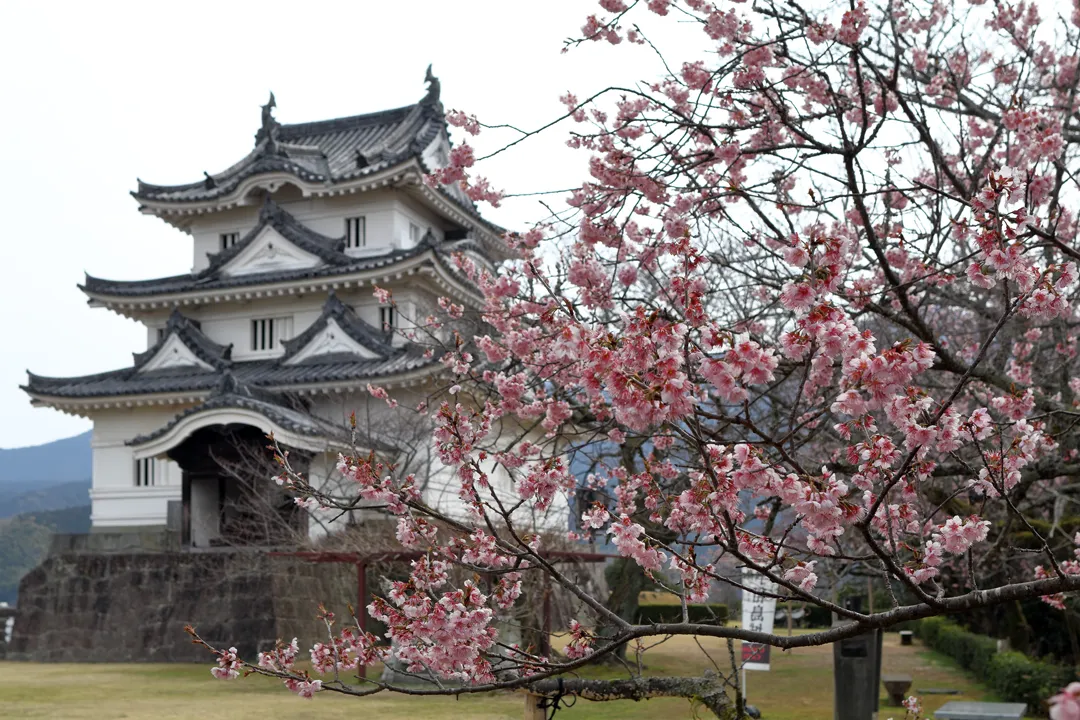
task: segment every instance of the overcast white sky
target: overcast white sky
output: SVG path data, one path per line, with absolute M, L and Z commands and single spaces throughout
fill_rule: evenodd
M 140 215 L 130 195 L 137 178 L 164 184 L 198 181 L 203 171 L 218 172 L 249 152 L 269 89 L 277 96 L 276 118 L 285 123 L 326 119 L 406 105 L 423 97 L 425 67 L 433 62 L 445 106 L 476 113 L 482 120 L 533 127 L 561 114 L 560 94 L 571 89 L 580 96 L 609 85 L 656 77 L 661 68 L 649 49 L 594 44 L 560 55 L 563 39 L 574 34 L 597 5 L 589 0 L 441 0 L 321 2 L 22 2 L 0 1 L 0 147 L 4 268 L 0 289 L 4 351 L 0 353 L 0 448 L 36 444 L 88 430 L 90 421 L 31 406 L 21 389 L 27 368 L 42 375 L 79 375 L 130 366 L 132 352 L 146 349 L 143 326 L 102 309 L 90 310 L 77 286 L 85 272 L 106 278 L 141 279 L 189 271 L 192 258 L 190 237 L 152 217 Z M 560 128 L 483 169 L 496 186 L 515 192 L 562 188 L 581 178 L 586 157 L 563 147 L 566 127 Z M 519 227 L 543 213 L 536 200 L 512 201 L 488 216 L 506 226 Z

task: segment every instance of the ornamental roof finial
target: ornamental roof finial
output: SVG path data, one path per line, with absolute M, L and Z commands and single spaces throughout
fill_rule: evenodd
M 269 139 L 271 145 L 276 144 L 277 137 L 277 132 L 280 127 L 280 123 L 273 117 L 273 111 L 276 106 L 276 100 L 273 92 L 271 90 L 267 104 L 261 106 L 262 110 L 261 119 L 261 126 L 255 137 L 257 145 L 266 139 Z
M 432 73 L 432 66 L 430 63 L 426 70 L 425 82 L 428 83 L 427 93 L 422 102 L 434 104 L 439 103 L 441 86 L 439 79 Z
M 230 370 L 226 369 L 222 375 L 214 392 L 215 395 L 241 394 L 241 391 L 246 389 L 241 387 L 237 380 Z

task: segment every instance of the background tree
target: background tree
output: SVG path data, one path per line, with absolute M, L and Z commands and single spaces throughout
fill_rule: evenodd
M 1029 2 L 955 4 L 914 0 L 806 6 L 791 0 L 719 5 L 703 0 L 603 0 L 568 48 L 587 42 L 652 45 L 663 71 L 630 87 L 611 87 L 585 99 L 565 95 L 571 144 L 589 155 L 589 174 L 561 209 L 525 235 L 510 237 L 519 257 L 492 276 L 463 256 L 458 265 L 485 291 L 487 331 L 456 336 L 443 356 L 454 397 L 431 403 L 438 457 L 455 472 L 466 513 L 452 518 L 424 504 L 413 479 L 369 458 L 342 458 L 341 472 L 398 517 L 399 540 L 426 553 L 410 577 L 371 605 L 414 667 L 469 686 L 452 690 L 436 682 L 414 693 L 476 692 L 525 686 L 549 691 L 551 678 L 598 661 L 625 644 L 677 634 L 734 638 L 786 647 L 820 644 L 903 621 L 1041 598 L 1059 608 L 1080 584 L 1074 534 L 1077 463 L 1076 201 L 1078 13 L 1044 20 Z M 582 528 L 608 533 L 620 553 L 683 599 L 683 622 L 642 625 L 620 616 L 562 574 L 536 542 L 535 519 L 583 486 L 599 498 L 581 513 Z M 711 582 L 737 583 L 716 570 L 723 559 L 764 575 L 797 600 L 829 610 L 847 624 L 794 638 L 689 621 L 685 606 L 706 597 Z M 536 573 L 566 588 L 580 605 L 562 656 L 500 643 L 493 618 L 517 599 L 522 576 Z M 293 669 L 294 648 L 266 654 L 253 666 L 307 695 L 319 689 L 362 695 L 394 688 L 344 679 L 340 671 L 382 658 L 384 640 L 345 631 L 314 652 L 328 677 L 316 681 Z M 630 663 L 626 682 L 575 681 L 566 688 L 599 697 L 673 694 L 699 698 L 719 715 L 731 710 L 725 683 L 717 678 L 652 678 Z M 870 612 L 845 609 L 817 579 L 857 565 L 887 590 L 889 603 Z M 475 200 L 498 202 L 501 195 L 473 171 L 477 153 L 463 142 L 431 181 L 461 184 Z M 571 472 L 577 458 L 603 442 L 640 447 L 642 464 L 606 463 L 582 479 Z M 707 39 L 709 51 L 690 59 L 651 40 L 652 23 L 674 23 Z M 501 578 L 490 592 L 448 579 L 450 564 Z M 452 111 L 449 122 L 474 135 L 484 127 L 474 117 Z M 220 676 L 240 670 L 240 660 L 220 650 Z M 1061 718 L 1076 704 L 1069 693 L 1055 699 Z M 441 324 L 464 313 L 446 300 Z

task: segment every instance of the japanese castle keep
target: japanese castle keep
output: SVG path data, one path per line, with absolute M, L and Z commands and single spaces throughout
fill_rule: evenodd
M 66 551 L 57 551 L 22 581 L 13 652 L 32 659 L 206 659 L 188 649 L 177 622 L 187 604 L 219 615 L 218 640 L 242 640 L 241 634 L 273 641 L 284 617 L 311 614 L 309 607 L 284 609 L 272 599 L 284 592 L 256 570 L 276 560 L 264 552 L 243 560 L 229 548 L 274 545 L 264 518 L 247 517 L 220 459 L 242 462 L 238 448 L 264 449 L 269 432 L 312 477 L 331 481 L 338 451 L 349 444 L 348 414 L 357 412 L 360 448 L 392 447 L 399 429 L 362 419 L 375 404 L 365 390 L 370 382 L 406 401 L 426 398 L 442 365 L 408 336 L 410 328 L 434 311 L 440 295 L 471 308 L 482 302 L 477 290 L 455 266 L 451 254 L 462 253 L 487 267 L 508 257 L 499 228 L 484 220 L 458 187 L 432 187 L 424 175 L 446 163 L 450 147 L 437 81 L 429 71 L 427 95 L 415 105 L 368 114 L 300 124 L 280 124 L 274 117 L 274 96 L 264 107 L 253 150 L 225 170 L 186 185 L 163 186 L 140 182 L 132 194 L 143 213 L 153 215 L 192 237 L 191 272 L 151 280 L 119 281 L 87 276 L 81 287 L 92 304 L 145 324 L 147 342 L 130 367 L 82 377 L 54 378 L 31 374 L 24 388 L 33 403 L 93 420 L 92 533 Z M 282 526 L 315 539 L 349 518 L 302 509 L 283 495 L 274 509 Z M 427 458 L 428 494 L 455 496 L 447 487 L 434 456 Z M 119 583 L 140 594 L 149 607 L 128 609 Z M 211 564 L 230 579 L 219 588 L 205 588 Z M 271 609 L 243 606 L 243 597 L 268 593 Z M 393 291 L 394 306 L 380 305 L 373 296 L 374 285 Z M 126 651 L 109 652 L 135 631 L 141 634 Z M 251 627 L 231 627 L 226 619 L 239 613 Z M 301 576 L 310 566 L 296 562 L 293 575 Z M 274 485 L 263 471 L 253 482 Z
M 453 266 L 448 254 L 462 251 L 485 263 L 506 254 L 497 228 L 482 220 L 464 194 L 427 185 L 423 175 L 444 163 L 450 148 L 436 79 L 426 97 L 415 105 L 377 113 L 302 124 L 280 124 L 273 118 L 274 98 L 265 107 L 253 151 L 226 170 L 185 186 L 161 186 L 140 182 L 134 195 L 143 213 L 152 214 L 192 236 L 194 249 L 190 273 L 150 280 L 116 281 L 87 276 L 82 288 L 92 306 L 106 308 L 146 325 L 147 350 L 135 354 L 133 366 L 84 377 L 56 378 L 31 375 L 26 390 L 34 403 L 87 417 L 94 421 L 92 517 L 93 529 L 165 528 L 170 502 L 182 503 L 185 537 L 196 546 L 206 545 L 228 528 L 213 525 L 218 514 L 201 511 L 220 502 L 219 479 L 198 466 L 221 427 L 250 427 L 258 438 L 271 431 L 282 445 L 320 455 L 333 449 L 347 427 L 347 413 L 360 408 L 369 382 L 390 389 L 421 385 L 439 364 L 401 334 L 417 318 L 431 314 L 440 295 L 475 305 L 478 293 Z M 375 284 L 393 291 L 396 307 L 380 306 L 371 293 Z

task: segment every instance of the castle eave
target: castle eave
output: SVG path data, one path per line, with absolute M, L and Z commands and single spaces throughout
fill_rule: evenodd
M 227 373 L 246 386 L 262 391 L 308 394 L 340 394 L 362 389 L 371 381 L 385 387 L 416 385 L 440 370 L 440 363 L 415 346 L 397 350 L 392 357 L 371 359 L 328 357 L 292 364 L 281 363 L 281 358 L 233 362 L 226 370 L 208 371 L 200 367 L 178 368 L 142 373 L 130 368 L 81 377 L 53 378 L 30 375 L 30 382 L 22 388 L 36 405 L 52 407 L 82 415 L 113 408 L 134 408 L 198 403 L 216 388 Z
M 430 187 L 424 179 L 427 172 L 418 157 L 410 157 L 406 161 L 371 172 L 347 180 L 333 181 L 309 182 L 288 174 L 279 172 L 254 175 L 239 183 L 234 190 L 219 198 L 186 202 L 175 202 L 148 198 L 132 193 L 140 203 L 139 212 L 159 217 L 179 229 L 189 232 L 192 221 L 197 217 L 239 207 L 249 207 L 262 201 L 258 191 L 273 193 L 286 184 L 294 185 L 304 197 L 329 197 L 351 195 L 391 187 L 403 188 L 426 204 L 447 220 L 473 230 L 496 260 L 505 260 L 513 255 L 501 239 L 506 230 L 484 219 L 474 207 L 468 206 L 445 189 Z
M 357 177 L 376 174 L 419 154 L 447 130 L 442 107 L 434 96 L 415 104 L 390 110 L 329 120 L 295 124 L 281 124 L 271 115 L 276 103 L 272 102 L 263 107 L 262 127 L 256 135 L 254 149 L 227 169 L 213 175 L 205 173 L 202 181 L 178 185 L 156 185 L 139 181 L 137 190 L 132 194 L 144 204 L 194 204 L 223 200 L 227 202 L 235 196 L 245 194 L 244 185 L 257 176 L 266 176 L 272 173 L 288 175 L 307 185 L 351 180 Z
M 231 374 L 225 373 L 216 389 L 205 401 L 182 412 L 155 430 L 138 436 L 126 443 L 134 450 L 135 459 L 163 456 L 199 429 L 217 425 L 250 425 L 275 438 L 287 446 L 316 451 L 347 447 L 351 435 L 346 428 L 311 414 L 306 404 L 301 401 L 290 401 L 286 396 L 240 385 Z M 365 443 L 370 450 L 372 443 Z
M 180 307 L 219 304 L 337 291 L 357 290 L 377 285 L 385 285 L 416 276 L 422 276 L 441 292 L 472 307 L 481 306 L 483 298 L 476 288 L 434 251 L 429 250 L 372 268 L 347 272 L 353 268 L 328 266 L 319 269 L 317 273 L 304 273 L 302 277 L 258 276 L 237 277 L 204 289 L 189 288 L 196 282 L 182 282 L 185 277 L 168 278 L 157 288 L 149 287 L 140 294 L 111 292 L 94 289 L 97 279 L 90 279 L 81 288 L 88 297 L 91 307 L 105 307 L 126 317 L 137 319 L 145 313 Z M 176 290 L 169 290 L 169 282 L 178 285 Z M 124 288 L 124 283 L 117 283 L 118 289 Z
M 90 418 L 97 412 L 105 410 L 149 408 L 154 407 L 180 407 L 200 402 L 207 393 L 162 393 L 156 394 L 85 398 L 79 398 L 35 393 L 25 387 L 21 388 L 29 395 L 32 406 L 55 409 L 69 415 Z
M 131 193 L 140 203 L 140 210 L 145 213 L 164 217 L 175 216 L 196 216 L 238 207 L 254 205 L 262 200 L 257 191 L 275 192 L 286 184 L 294 185 L 305 197 L 317 197 L 350 194 L 369 191 L 394 185 L 401 182 L 407 174 L 420 172 L 420 166 L 414 158 L 407 162 L 385 167 L 357 178 L 336 183 L 331 180 L 310 181 L 285 172 L 260 173 L 246 178 L 227 194 L 220 197 L 187 201 L 170 201 L 145 197 L 135 193 Z

